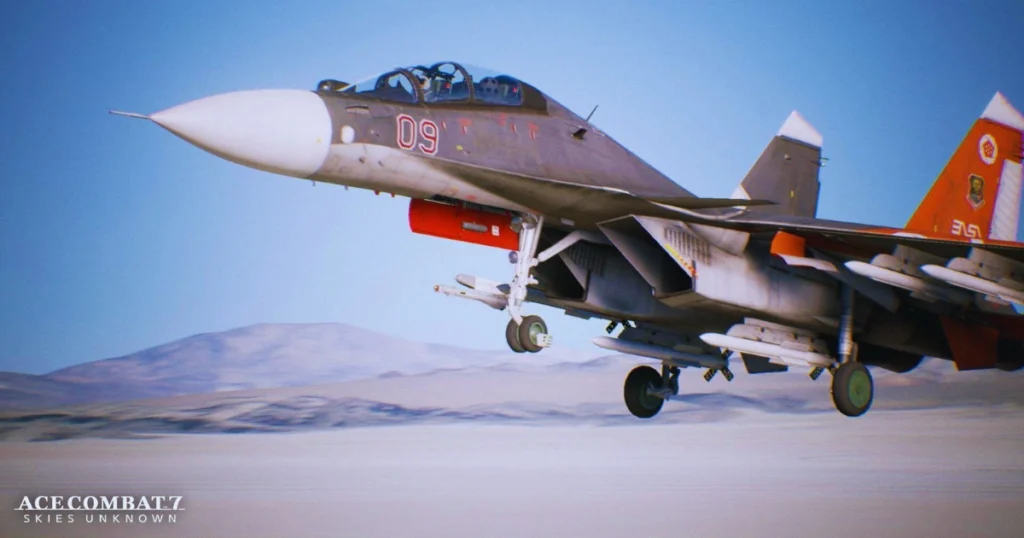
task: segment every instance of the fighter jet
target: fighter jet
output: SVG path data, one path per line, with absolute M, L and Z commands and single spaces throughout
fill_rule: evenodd
M 681 369 L 700 368 L 709 382 L 718 372 L 731 382 L 730 365 L 741 362 L 750 375 L 804 368 L 813 380 L 829 371 L 833 404 L 851 418 L 868 412 L 875 395 L 869 365 L 901 373 L 915 369 L 925 356 L 951 360 L 959 370 L 995 368 L 1012 371 L 1024 367 L 1024 319 L 1012 306 L 1024 303 L 1024 244 L 1015 242 L 1020 211 L 1024 117 L 999 93 L 989 102 L 904 229 L 817 219 L 822 137 L 797 111 L 791 114 L 729 199 L 702 198 L 684 189 L 590 123 L 533 86 L 510 75 L 451 61 L 398 68 L 353 84 L 323 79 L 314 90 L 256 90 L 213 95 L 148 115 L 114 112 L 148 119 L 203 150 L 245 166 L 297 178 L 410 197 L 408 217 L 412 232 L 509 250 L 512 272 L 508 280 L 458 274 L 458 286 L 435 286 L 437 293 L 471 299 L 509 313 L 506 341 L 515 352 L 537 352 L 553 343 L 544 320 L 524 312 L 528 303 L 546 304 L 573 316 L 608 320 L 607 334 L 593 339 L 599 347 L 660 361 L 660 370 L 644 365 L 633 369 L 624 380 L 624 404 L 635 417 L 650 418 L 678 394 Z

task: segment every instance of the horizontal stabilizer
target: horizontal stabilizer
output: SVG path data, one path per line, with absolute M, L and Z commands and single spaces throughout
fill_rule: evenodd
M 755 206 L 773 205 L 777 203 L 769 200 L 761 200 L 718 198 L 676 197 L 645 197 L 644 200 L 649 202 L 661 204 L 683 209 L 692 210 L 736 207 Z

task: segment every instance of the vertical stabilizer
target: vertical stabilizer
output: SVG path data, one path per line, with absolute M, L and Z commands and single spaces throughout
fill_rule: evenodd
M 1024 118 L 1001 93 L 997 92 L 944 168 L 906 226 L 908 230 L 952 235 L 976 239 L 1016 240 L 1020 211 L 1022 187 L 1022 133 L 1024 129 Z
M 820 186 L 818 178 L 821 161 L 821 148 L 823 140 L 821 134 L 797 112 L 793 111 L 734 192 L 731 198 L 760 199 L 774 201 L 777 205 L 749 208 L 749 213 L 763 215 L 785 215 L 815 217 Z

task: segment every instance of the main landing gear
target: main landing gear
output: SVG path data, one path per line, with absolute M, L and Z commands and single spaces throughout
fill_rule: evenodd
M 856 345 L 852 340 L 854 301 L 854 290 L 848 286 L 842 286 L 842 311 L 839 330 L 839 366 L 832 371 L 831 395 L 836 409 L 846 416 L 853 417 L 861 416 L 869 410 L 873 400 L 873 381 L 870 372 L 863 363 L 857 362 Z
M 638 366 L 629 373 L 624 383 L 624 399 L 627 407 L 632 414 L 639 418 L 652 418 L 660 411 L 665 401 L 678 394 L 679 390 L 678 379 L 680 371 L 678 367 L 663 364 L 661 373 L 649 366 Z
M 848 362 L 840 365 L 834 372 L 832 382 L 832 396 L 835 407 L 843 414 L 850 417 L 856 417 L 864 414 L 870 407 L 873 400 L 873 381 L 869 371 L 866 366 L 859 362 Z
M 535 353 L 551 345 L 552 339 L 542 318 L 536 315 L 522 316 L 521 309 L 527 295 L 527 287 L 538 282 L 529 273 L 539 262 L 536 255 L 543 223 L 543 216 L 524 215 L 515 221 L 515 225 L 519 227 L 519 250 L 509 253 L 509 260 L 515 266 L 514 274 L 507 297 L 507 308 L 511 318 L 506 328 L 506 339 L 510 348 L 517 353 L 530 352 Z
M 512 350 L 518 353 L 530 352 L 534 354 L 550 344 L 551 338 L 547 331 L 547 326 L 540 316 L 530 315 L 522 319 L 522 323 L 518 324 L 511 318 L 506 328 L 506 339 L 509 346 Z

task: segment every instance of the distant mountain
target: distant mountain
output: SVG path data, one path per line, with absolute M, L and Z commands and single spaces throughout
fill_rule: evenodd
M 330 383 L 388 375 L 413 375 L 444 368 L 455 369 L 513 361 L 547 362 L 594 356 L 571 350 L 550 349 L 539 355 L 517 355 L 509 351 L 474 350 L 444 345 L 415 342 L 340 323 L 314 324 L 259 324 L 216 333 L 199 334 L 125 356 L 85 363 L 38 376 L 14 373 L 0 373 L 0 409 L 151 398 L 179 395 Z
M 251 415 L 237 410 L 270 404 L 274 417 L 310 411 L 304 398 L 315 396 L 331 418 L 309 423 L 320 427 L 341 416 L 328 409 L 354 398 L 363 400 L 373 416 L 375 405 L 398 406 L 411 412 L 395 412 L 416 421 L 464 415 L 459 413 L 486 408 L 485 416 L 497 416 L 506 411 L 517 417 L 526 408 L 530 417 L 567 415 L 578 419 L 622 415 L 622 379 L 635 364 L 655 362 L 636 357 L 554 348 L 538 354 L 518 354 L 501 350 L 489 351 L 415 342 L 343 324 L 260 324 L 222 332 L 197 335 L 121 357 L 86 363 L 42 375 L 0 372 L 0 416 L 9 428 L 39 414 L 31 409 L 64 409 L 114 405 L 81 424 L 131 417 L 128 423 L 143 426 L 164 416 L 161 410 L 180 409 L 191 421 L 217 405 L 239 417 L 230 427 L 215 421 L 209 428 L 252 427 Z M 873 368 L 877 388 L 877 406 L 919 405 L 942 406 L 1000 402 L 1024 403 L 1024 375 L 993 371 L 957 372 L 948 361 L 928 360 L 911 373 L 900 375 Z M 682 405 L 704 409 L 755 409 L 771 412 L 829 411 L 828 375 L 814 383 L 798 369 L 785 373 L 747 375 L 737 363 L 735 382 L 726 382 L 720 375 L 707 384 L 695 369 L 685 369 L 681 379 Z M 582 412 L 575 406 L 601 405 L 601 413 Z M 369 417 L 349 417 L 349 424 L 364 423 Z
M 621 400 L 621 378 L 637 361 L 623 355 L 580 362 L 540 365 L 522 361 L 406 375 L 384 374 L 376 377 L 329 384 L 197 394 L 126 402 L 94 403 L 40 410 L 0 411 L 0 441 L 42 441 L 89 437 L 136 438 L 167 434 L 195 434 L 285 432 L 391 425 L 460 423 L 537 425 L 586 424 L 603 426 L 646 425 L 729 421 L 747 413 L 833 416 L 836 421 L 846 420 L 833 409 L 826 378 L 816 382 L 795 373 L 738 377 L 731 384 L 720 377 L 706 384 L 698 371 L 685 370 L 679 400 L 668 402 L 658 417 L 648 422 L 630 416 Z M 877 373 L 878 389 L 872 411 L 859 422 L 870 422 L 872 414 L 895 410 L 942 409 L 947 416 L 989 417 L 1002 414 L 1024 418 L 1024 376 L 999 372 L 954 373 L 945 362 L 927 362 L 919 374 L 901 375 Z

